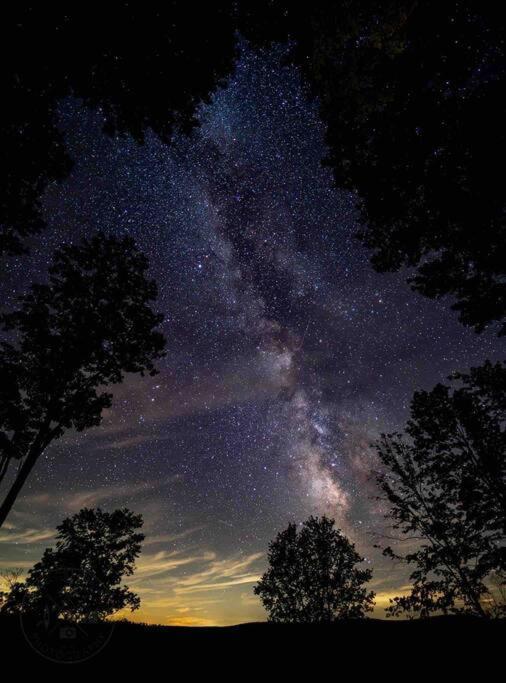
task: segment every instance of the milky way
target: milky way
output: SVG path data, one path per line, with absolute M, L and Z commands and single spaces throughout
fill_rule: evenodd
M 281 65 L 281 51 L 253 55 L 246 48 L 232 80 L 200 113 L 201 126 L 188 138 L 176 138 L 169 148 L 150 136 L 142 147 L 127 138 L 111 139 L 102 134 L 100 115 L 71 100 L 61 104 L 61 125 L 76 165 L 68 181 L 48 189 L 43 201 L 48 230 L 33 240 L 32 256 L 8 263 L 6 301 L 13 301 L 28 276 L 42 279 L 53 248 L 64 241 L 74 241 L 98 228 L 120 235 L 130 233 L 148 255 L 160 292 L 157 308 L 163 312 L 168 351 L 156 378 L 130 378 L 114 392 L 115 400 L 101 427 L 79 435 L 69 433 L 47 452 L 14 510 L 10 526 L 0 538 L 3 565 L 29 567 L 51 541 L 54 524 L 83 505 L 126 506 L 144 514 L 146 541 L 138 571 L 131 583 L 144 601 L 139 618 L 167 623 L 226 623 L 265 618 L 251 588 L 264 566 L 267 542 L 290 521 L 300 522 L 312 513 L 330 513 L 375 567 L 374 587 L 382 599 L 402 588 L 405 578 L 372 548 L 386 526 L 373 481 L 376 464 L 371 443 L 380 432 L 402 426 L 413 391 L 443 381 L 449 373 L 498 356 L 500 345 L 491 335 L 478 336 L 458 323 L 447 302 L 428 301 L 408 290 L 406 272 L 381 276 L 372 271 L 365 251 L 354 237 L 358 218 L 356 198 L 333 187 L 331 172 L 320 164 L 325 152 L 316 103 L 307 102 L 296 71 Z

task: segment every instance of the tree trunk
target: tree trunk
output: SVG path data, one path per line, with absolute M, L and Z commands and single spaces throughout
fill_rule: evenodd
M 0 507 L 0 528 L 1 528 L 7 517 L 19 493 L 34 465 L 41 453 L 43 448 L 32 446 L 15 479 L 12 485 Z

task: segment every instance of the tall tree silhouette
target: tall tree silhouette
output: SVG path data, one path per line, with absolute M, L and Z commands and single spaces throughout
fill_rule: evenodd
M 404 434 L 383 435 L 377 446 L 378 453 L 387 470 L 379 475 L 379 484 L 390 506 L 389 515 L 406 539 L 413 536 L 418 540 L 413 550 L 403 555 L 389 547 L 384 550 L 385 554 L 402 560 L 416 567 L 410 576 L 414 586 L 408 596 L 395 598 L 389 613 L 411 612 L 426 615 L 433 611 L 453 612 L 466 611 L 482 616 L 487 614 L 487 603 L 494 598 L 488 587 L 488 580 L 492 578 L 505 585 L 506 571 L 506 365 L 502 363 L 493 364 L 487 361 L 483 366 L 474 368 L 467 374 L 455 374 L 452 378 L 457 385 L 453 387 L 438 385 L 430 392 L 419 392 L 414 395 L 411 407 L 411 416 Z
M 355 567 L 364 560 L 356 551 L 354 545 L 338 530 L 334 528 L 334 520 L 324 517 L 309 517 L 298 532 L 295 524 L 291 524 L 269 545 L 268 556 L 269 568 L 254 589 L 255 594 L 259 596 L 272 622 L 330 622 L 338 618 L 350 618 L 361 617 L 372 608 L 374 593 L 367 591 L 364 584 L 371 579 L 372 570 Z
M 41 560 L 30 569 L 25 582 L 14 582 L 6 596 L 2 609 L 5 613 L 32 612 L 56 619 L 61 618 L 78 622 L 101 620 L 127 606 L 133 611 L 140 606 L 140 598 L 122 583 L 124 577 L 134 574 L 135 559 L 139 556 L 144 535 L 138 532 L 143 523 L 141 515 L 136 515 L 127 509 L 119 509 L 110 513 L 97 509 L 85 509 L 66 519 L 57 527 L 56 546 L 45 550 Z
M 201 4 L 196 8 L 192 3 L 171 0 L 157 7 L 122 1 L 100 8 L 100 13 L 78 3 L 66 7 L 20 2 L 3 9 L 0 25 L 0 87 L 2 94 L 2 107 L 0 115 L 0 181 L 3 189 L 0 204 L 0 253 L 20 253 L 24 249 L 26 236 L 41 229 L 40 196 L 49 182 L 65 177 L 71 168 L 71 161 L 65 149 L 64 140 L 57 126 L 58 105 L 63 97 L 74 96 L 103 115 L 105 131 L 112 134 L 130 134 L 141 142 L 148 128 L 168 142 L 174 130 L 188 132 L 197 122 L 195 110 L 233 70 L 236 54 L 236 38 L 232 2 Z
M 500 169 L 505 155 L 505 97 L 504 13 L 499 5 L 475 0 L 445 2 L 402 0 L 329 2 L 318 0 L 309 7 L 284 1 L 255 3 L 244 22 L 243 31 L 259 43 L 291 36 L 293 48 L 289 59 L 299 67 L 312 93 L 318 97 L 329 151 L 326 162 L 333 170 L 337 185 L 357 191 L 362 201 L 364 223 L 359 236 L 372 251 L 372 263 L 379 272 L 397 270 L 403 266 L 418 267 L 409 281 L 416 290 L 432 298 L 451 295 L 462 322 L 480 331 L 498 322 L 501 333 L 506 333 L 505 206 Z
M 47 284 L 35 284 L 21 299 L 19 310 L 1 315 L 0 321 L 8 337 L 0 343 L 0 481 L 6 474 L 10 463 L 15 459 L 22 462 L 0 509 L 0 526 L 5 520 L 18 494 L 37 460 L 50 443 L 71 427 L 79 431 L 100 424 L 103 409 L 111 405 L 112 394 L 102 391 L 103 387 L 121 382 L 125 373 L 155 374 L 154 362 L 163 355 L 164 336 L 155 329 L 163 317 L 151 310 L 150 303 L 156 299 L 157 285 L 146 276 L 148 261 L 130 238 L 117 239 L 99 234 L 77 246 L 66 246 L 56 251 Z

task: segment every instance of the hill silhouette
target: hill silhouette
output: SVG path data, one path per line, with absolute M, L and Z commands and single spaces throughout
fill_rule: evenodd
M 393 667 L 392 672 L 408 663 L 413 667 L 417 659 L 424 668 L 437 661 L 450 667 L 478 667 L 483 674 L 485 667 L 493 662 L 505 641 L 505 620 L 485 620 L 472 617 L 450 616 L 406 621 L 371 619 L 340 621 L 333 624 L 300 624 L 248 623 L 224 627 L 194 627 L 150 625 L 122 621 L 116 622 L 106 645 L 90 659 L 78 664 L 90 671 L 104 671 L 113 669 L 151 666 L 167 668 L 168 673 L 182 670 L 233 673 L 238 665 L 253 669 L 267 667 L 269 662 L 288 671 L 310 666 L 313 671 L 327 667 L 358 666 L 360 670 Z M 52 667 L 60 665 L 40 656 L 26 640 L 18 616 L 0 615 L 0 628 L 5 665 L 23 661 L 23 666 Z

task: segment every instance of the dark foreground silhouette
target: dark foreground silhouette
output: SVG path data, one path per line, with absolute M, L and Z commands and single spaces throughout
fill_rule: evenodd
M 147 625 L 116 621 L 103 647 L 90 658 L 76 665 L 96 672 L 120 668 L 127 670 L 157 666 L 166 667 L 175 675 L 176 667 L 184 667 L 183 672 L 217 671 L 240 679 L 253 670 L 268 673 L 272 667 L 294 671 L 307 666 L 313 671 L 325 668 L 338 680 L 345 666 L 352 666 L 360 671 L 376 669 L 385 673 L 389 670 L 397 681 L 406 665 L 422 674 L 442 665 L 452 670 L 473 667 L 484 673 L 498 658 L 506 640 L 506 620 L 485 620 L 472 617 L 433 617 L 409 621 L 368 619 L 338 622 L 330 625 L 310 625 L 251 623 L 228 627 L 187 627 Z M 18 616 L 4 615 L 0 617 L 0 630 L 2 642 L 3 664 L 41 668 L 61 666 L 61 662 L 52 662 L 40 656 L 26 639 Z M 55 634 L 56 656 L 58 648 L 72 633 Z M 90 639 L 94 638 L 101 625 L 90 626 Z

